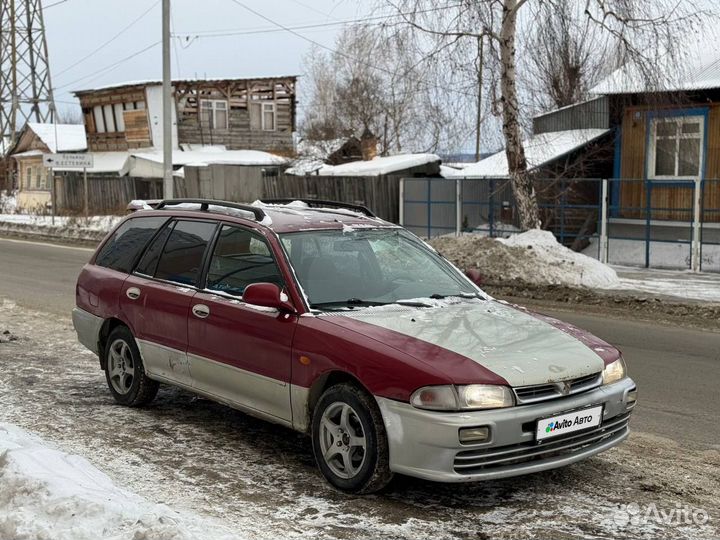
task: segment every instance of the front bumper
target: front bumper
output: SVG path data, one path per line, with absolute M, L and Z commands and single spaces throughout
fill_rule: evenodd
M 628 400 L 628 394 L 637 389 L 635 384 L 629 377 L 620 381 L 580 394 L 534 404 L 493 410 L 446 413 L 417 409 L 406 403 L 378 397 L 377 400 L 382 413 L 389 442 L 391 471 L 429 480 L 447 482 L 464 482 L 502 478 L 537 472 L 567 465 L 606 450 L 618 444 L 629 435 L 628 420 L 636 402 Z M 595 405 L 603 405 L 602 424 L 597 427 L 545 440 L 539 443 L 535 439 L 535 426 L 538 419 Z M 489 426 L 491 439 L 480 444 L 460 444 L 458 434 L 459 428 Z

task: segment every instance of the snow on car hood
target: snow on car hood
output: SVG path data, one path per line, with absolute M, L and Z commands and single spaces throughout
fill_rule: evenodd
M 478 300 L 467 300 L 451 304 L 417 308 L 404 307 L 369 309 L 342 312 L 342 316 L 397 332 L 432 344 L 461 355 L 480 364 L 503 378 L 512 386 L 521 386 L 566 380 L 602 371 L 605 363 L 600 356 L 576 338 L 531 315 L 497 302 Z

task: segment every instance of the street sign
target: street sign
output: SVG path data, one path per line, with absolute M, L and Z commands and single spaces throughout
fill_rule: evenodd
M 60 168 L 65 169 L 69 168 L 82 169 L 92 168 L 94 163 L 92 154 L 82 153 L 61 153 L 57 154 L 43 154 L 43 165 L 47 168 Z

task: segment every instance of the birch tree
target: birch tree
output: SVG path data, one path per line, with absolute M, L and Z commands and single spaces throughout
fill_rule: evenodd
M 491 91 L 496 92 L 495 109 L 502 119 L 502 129 L 509 174 L 518 210 L 520 225 L 523 230 L 539 228 L 541 224 L 536 194 L 528 169 L 521 128 L 522 110 L 518 94 L 518 60 L 516 50 L 519 39 L 529 35 L 531 27 L 541 8 L 562 9 L 568 0 L 454 0 L 450 0 L 434 5 L 446 7 L 444 14 L 428 14 L 423 0 L 384 0 L 422 40 L 432 42 L 431 50 L 447 49 L 467 38 L 474 40 L 488 38 L 493 56 L 497 63 L 494 77 L 491 72 Z M 674 60 L 683 53 L 676 45 L 680 35 L 697 29 L 710 14 L 700 9 L 691 0 L 577 0 L 573 5 L 579 6 L 579 16 L 591 27 L 612 38 L 617 45 L 620 59 L 625 62 L 633 62 L 649 82 L 657 81 L 658 74 L 655 68 L 661 58 L 666 65 L 668 58 Z M 462 54 L 461 46 L 455 45 L 453 49 Z M 466 57 L 465 62 L 472 63 L 472 57 Z

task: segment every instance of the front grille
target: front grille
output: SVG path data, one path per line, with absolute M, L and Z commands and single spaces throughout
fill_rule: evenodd
M 602 373 L 596 373 L 566 381 L 541 384 L 513 388 L 516 398 L 518 404 L 528 404 L 566 396 L 575 394 L 590 390 L 601 385 L 602 381 Z
M 579 451 L 599 445 L 610 440 L 619 439 L 627 432 L 630 412 L 626 412 L 610 419 L 604 424 L 586 431 L 573 433 L 544 441 L 540 443 L 533 441 L 511 445 L 474 450 L 461 451 L 455 456 L 454 467 L 455 472 L 468 475 L 483 472 L 488 472 L 494 469 L 556 457 L 567 456 Z

